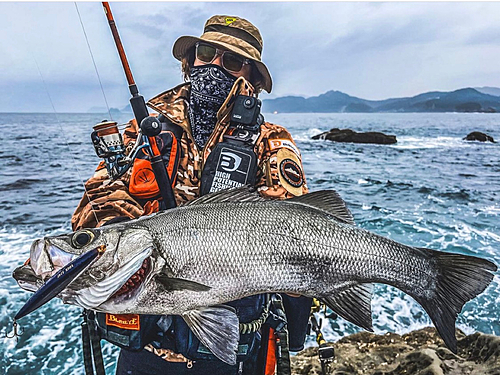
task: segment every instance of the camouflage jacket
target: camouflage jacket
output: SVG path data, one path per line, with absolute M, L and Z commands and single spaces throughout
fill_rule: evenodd
M 215 145 L 222 140 L 229 123 L 234 97 L 239 94 L 252 95 L 254 88 L 243 78 L 238 78 L 217 115 L 217 124 L 205 146 L 201 151 L 197 146 L 192 135 L 187 113 L 189 98 L 190 83 L 185 83 L 160 94 L 148 101 L 148 106 L 164 116 L 182 129 L 182 135 L 177 145 L 179 157 L 175 174 L 171 169 L 170 162 L 168 167 L 174 187 L 173 191 L 178 205 L 199 197 L 201 173 L 208 156 Z M 307 188 L 301 161 L 300 153 L 288 131 L 283 127 L 266 122 L 260 126 L 260 134 L 254 148 L 258 161 L 258 167 L 256 187 L 262 196 L 272 199 L 285 199 L 307 193 Z M 72 217 L 73 231 L 85 227 L 98 227 L 114 217 L 125 216 L 133 218 L 149 214 L 158 210 L 158 201 L 140 199 L 129 190 L 133 168 L 116 181 L 110 181 L 105 166 L 101 163 L 93 175 L 85 184 L 85 193 Z M 138 127 L 136 121 L 132 120 L 128 123 L 123 135 L 125 145 L 130 150 L 137 139 Z

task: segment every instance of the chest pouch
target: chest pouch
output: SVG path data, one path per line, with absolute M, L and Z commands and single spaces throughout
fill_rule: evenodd
M 260 126 L 264 120 L 260 112 L 261 103 L 259 99 L 249 96 L 240 95 L 236 98 L 231 116 L 231 122 L 226 132 L 223 137 L 223 141 L 217 144 L 211 152 L 205 163 L 201 178 L 201 195 L 226 189 L 242 186 L 247 184 L 254 185 L 255 183 L 257 170 L 257 157 L 254 150 L 254 147 L 259 135 Z
M 160 196 L 160 192 L 148 155 L 142 150 L 140 150 L 134 162 L 132 169 L 129 185 L 129 191 L 135 198 L 142 199 L 152 199 Z M 162 132 L 156 138 L 161 155 L 170 180 L 173 187 L 176 181 L 176 174 L 180 158 L 180 138 L 182 134 L 182 130 L 176 125 L 162 122 Z

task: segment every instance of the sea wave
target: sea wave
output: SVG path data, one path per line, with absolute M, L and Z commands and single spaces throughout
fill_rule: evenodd
M 65 305 L 58 299 L 54 299 L 34 312 L 30 314 L 29 318 L 24 318 L 19 321 L 19 326 L 23 333 L 18 340 L 3 338 L 2 343 L 2 350 L 4 354 L 0 360 L 0 373 L 12 375 L 23 375 L 29 373 L 44 373 L 81 374 L 83 370 L 82 353 L 80 338 L 81 309 L 74 306 Z M 61 234 L 69 230 L 64 226 L 51 231 L 37 230 L 24 232 L 13 228 L 0 228 L 0 264 L 4 265 L 0 269 L 0 332 L 1 338 L 11 334 L 13 329 L 13 317 L 29 298 L 30 293 L 23 291 L 12 277 L 12 272 L 28 258 L 31 244 L 34 239 Z M 117 348 L 111 344 L 103 342 L 103 355 L 109 369 L 112 373 L 116 362 Z
M 0 191 L 5 191 L 27 189 L 33 186 L 35 186 L 46 181 L 45 179 L 38 179 L 22 178 L 9 183 L 0 184 Z
M 500 183 L 500 148 L 498 144 L 485 144 L 461 140 L 474 128 L 496 137 L 500 115 L 491 114 L 359 114 L 266 114 L 266 120 L 287 126 L 301 150 L 305 176 L 310 190 L 335 189 L 348 204 L 358 226 L 405 244 L 483 257 L 500 264 L 500 207 L 497 203 Z M 22 137 L 27 124 L 38 132 L 31 142 L 4 142 L 0 156 L 1 197 L 0 206 L 0 335 L 12 331 L 12 318 L 31 295 L 20 289 L 11 275 L 13 270 L 27 259 L 32 240 L 70 231 L 70 218 L 83 193 L 82 182 L 94 172 L 97 160 L 89 136 L 93 125 L 101 120 L 101 115 L 65 115 L 64 124 L 70 130 L 65 136 L 51 114 L 23 115 L 1 114 L 0 118 L 7 139 Z M 83 368 L 80 339 L 80 309 L 55 299 L 19 322 L 26 332 L 18 341 L 1 340 L 0 373 L 14 374 L 41 373 L 82 374 Z M 376 285 L 372 304 L 374 327 L 377 333 L 394 332 L 403 333 L 432 324 L 427 315 L 413 299 L 393 287 Z M 500 335 L 500 280 L 498 271 L 493 282 L 481 295 L 466 304 L 457 321 L 457 326 L 468 333 L 479 331 Z M 364 131 L 380 131 L 398 136 L 396 145 L 365 145 L 310 140 L 312 136 L 335 127 Z M 323 329 L 326 339 L 332 341 L 361 329 L 339 318 L 335 320 L 324 320 Z M 103 350 L 108 373 L 113 373 L 116 360 L 117 348 L 103 341 Z M 308 336 L 308 345 L 315 345 L 313 336 Z

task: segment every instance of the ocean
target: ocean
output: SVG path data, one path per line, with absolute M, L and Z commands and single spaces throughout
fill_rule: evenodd
M 310 190 L 335 189 L 346 200 L 358 226 L 409 245 L 484 257 L 500 265 L 500 144 L 462 141 L 470 131 L 482 131 L 500 141 L 500 114 L 410 113 L 379 113 L 375 114 L 264 114 L 267 121 L 287 126 L 302 152 L 304 170 Z M 19 114 L 0 113 L 0 127 L 3 137 L 0 148 L 0 328 L 0 374 L 80 374 L 84 373 L 80 337 L 81 309 L 55 299 L 19 322 L 24 332 L 18 340 L 3 338 L 12 331 L 12 318 L 31 295 L 18 287 L 11 275 L 13 270 L 28 258 L 31 241 L 44 236 L 61 234 L 70 231 L 70 218 L 83 193 L 83 182 L 91 176 L 99 160 L 90 141 L 92 126 L 108 116 L 95 114 Z M 375 333 L 395 332 L 404 333 L 432 324 L 428 316 L 413 299 L 392 287 L 377 285 L 372 303 Z M 498 274 L 485 292 L 465 306 L 457 321 L 457 326 L 468 334 L 477 331 L 500 335 L 500 279 Z M 335 127 L 364 131 L 377 131 L 396 135 L 398 142 L 393 145 L 350 144 L 311 140 L 311 136 Z M 335 341 L 344 336 L 359 331 L 357 327 L 339 318 L 322 324 L 327 340 Z M 103 351 L 107 374 L 113 374 L 118 350 L 113 346 L 103 341 Z M 308 336 L 307 346 L 315 345 L 313 336 Z M 117 121 L 126 122 L 126 115 Z

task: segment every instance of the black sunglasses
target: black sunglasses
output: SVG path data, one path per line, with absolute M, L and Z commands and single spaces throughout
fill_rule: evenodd
M 239 72 L 243 67 L 245 65 L 250 63 L 250 60 L 232 52 L 226 51 L 221 50 L 211 45 L 203 43 L 198 42 L 196 45 L 196 58 L 200 61 L 206 64 L 212 63 L 216 58 L 219 54 L 221 57 L 222 67 L 228 71 L 233 72 Z

